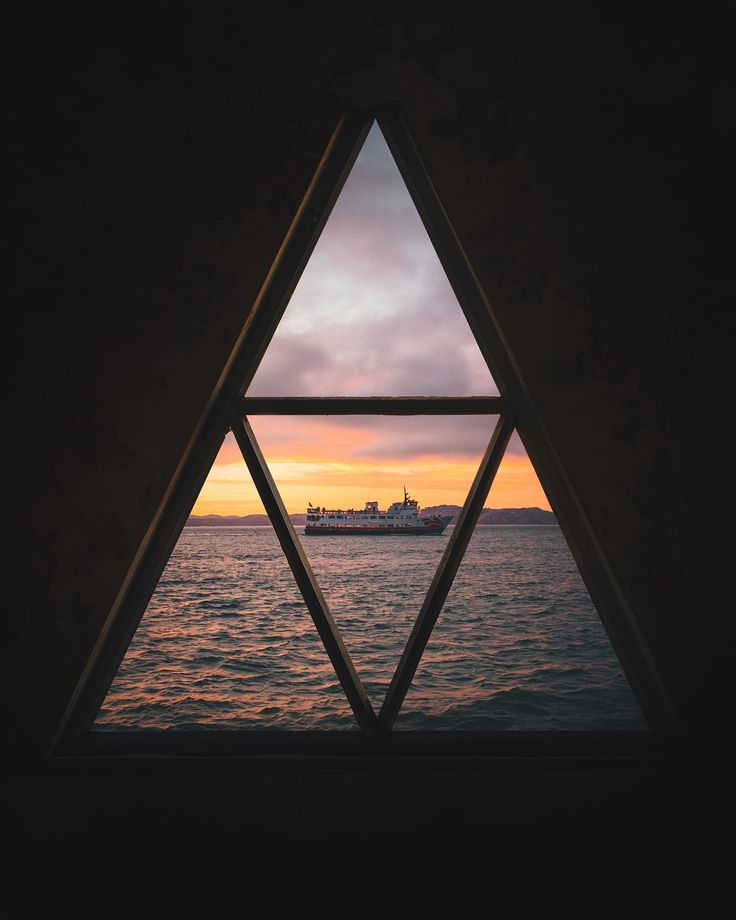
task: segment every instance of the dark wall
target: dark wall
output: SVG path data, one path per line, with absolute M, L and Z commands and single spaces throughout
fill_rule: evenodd
M 584 6 L 408 2 L 367 4 L 361 13 L 338 3 L 273 4 L 268 13 L 236 17 L 197 14 L 163 22 L 123 17 L 16 21 L 9 143 L 18 155 L 11 180 L 18 209 L 12 220 L 15 291 L 6 306 L 5 362 L 6 482 L 13 526 L 4 555 L 3 673 L 7 731 L 23 764 L 42 752 L 56 728 L 129 566 L 268 271 L 343 108 L 354 101 L 393 100 L 402 103 L 431 177 L 491 303 L 542 417 L 653 653 L 687 739 L 729 723 L 734 512 L 727 476 L 733 468 L 730 353 L 725 203 L 730 169 L 725 139 L 733 123 L 727 55 L 719 22 L 619 12 L 616 4 Z

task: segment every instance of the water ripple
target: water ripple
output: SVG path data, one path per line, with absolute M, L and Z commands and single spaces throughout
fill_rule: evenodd
M 94 725 L 98 730 L 165 729 L 356 729 L 355 721 L 271 528 L 185 528 Z M 397 721 L 397 729 L 619 729 L 644 727 L 640 711 L 557 527 L 481 527 L 474 535 Z M 302 539 L 304 546 L 349 651 L 375 708 L 380 706 L 448 537 Z

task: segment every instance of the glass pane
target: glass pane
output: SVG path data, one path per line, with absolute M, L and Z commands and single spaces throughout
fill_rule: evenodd
M 395 724 L 398 730 L 559 730 L 647 729 L 646 723 L 520 440 L 515 434 L 499 471 L 488 501 Z
M 374 708 L 379 709 L 488 443 L 496 419 L 492 417 L 309 417 L 253 417 L 252 426 L 307 556 Z
M 379 128 L 374 123 L 247 393 L 252 396 L 497 395 L 498 391 Z
M 97 717 L 94 730 L 104 731 L 140 729 L 357 729 L 357 725 L 255 489 L 233 436 L 228 434 Z

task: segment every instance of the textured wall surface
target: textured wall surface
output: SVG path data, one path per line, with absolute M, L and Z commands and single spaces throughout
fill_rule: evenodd
M 16 288 L 9 306 L 19 330 L 6 339 L 6 483 L 12 528 L 4 555 L 3 671 L 7 729 L 22 764 L 44 751 L 64 711 L 131 562 L 278 250 L 343 108 L 356 101 L 393 100 L 402 104 L 434 184 L 496 314 L 542 418 L 648 642 L 687 738 L 729 722 L 733 600 L 732 413 L 729 405 L 728 258 L 722 224 L 727 183 L 725 139 L 733 118 L 717 23 L 623 16 L 614 7 L 563 14 L 544 4 L 372 3 L 361 13 L 337 3 L 291 4 L 241 19 L 186 18 L 164 23 L 58 18 L 28 42 L 28 23 L 17 23 L 17 88 L 10 115 L 18 162 L 13 173 Z

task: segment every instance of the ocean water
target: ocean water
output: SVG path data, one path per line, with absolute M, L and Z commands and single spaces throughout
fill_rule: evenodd
M 183 532 L 97 718 L 95 730 L 166 729 L 358 729 L 271 527 L 186 527 Z M 558 527 L 508 526 L 477 528 L 396 722 L 396 730 L 643 729 L 645 721 Z M 300 537 L 346 645 L 377 712 L 450 533 L 439 536 L 395 537 Z

